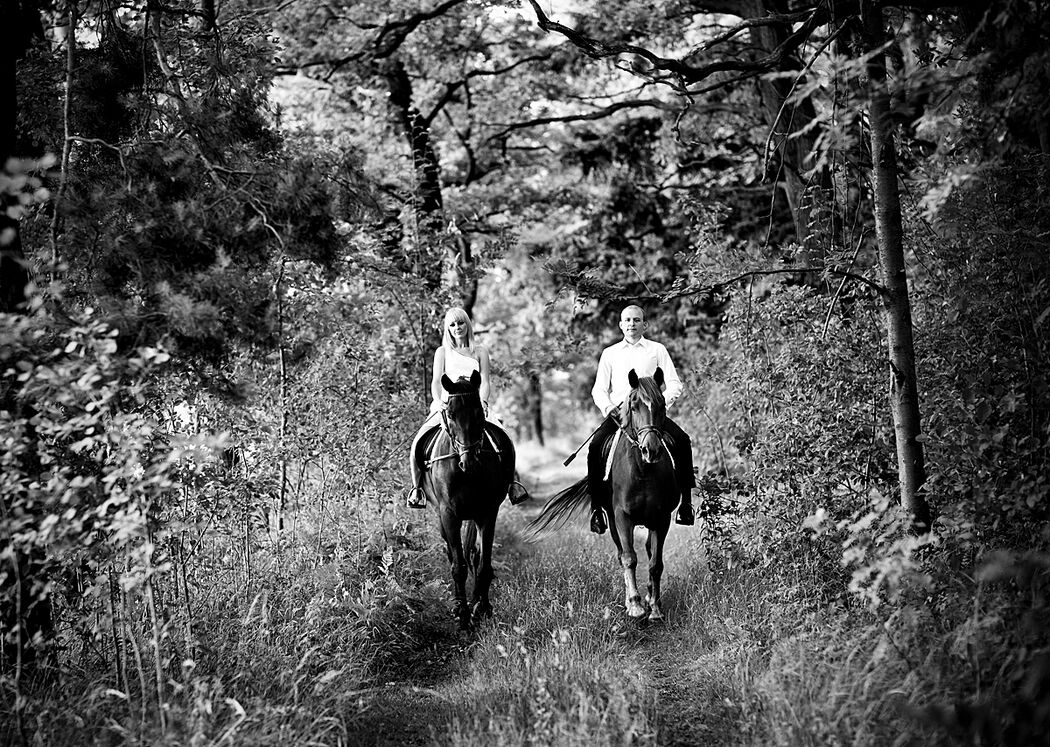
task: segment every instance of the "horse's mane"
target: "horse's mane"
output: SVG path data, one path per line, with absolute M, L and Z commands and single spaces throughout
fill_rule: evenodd
M 663 403 L 664 398 L 661 389 L 656 383 L 653 377 L 640 377 L 639 382 L 638 391 L 649 404 Z
M 627 413 L 631 413 L 631 406 L 636 399 L 640 399 L 649 406 L 654 412 L 659 412 L 662 414 L 665 410 L 665 401 L 660 387 L 656 382 L 653 377 L 639 377 L 638 382 L 638 387 L 630 390 L 627 396 Z

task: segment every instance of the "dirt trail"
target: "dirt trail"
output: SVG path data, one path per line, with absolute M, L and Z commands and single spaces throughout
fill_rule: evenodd
M 451 709 L 440 693 L 442 683 L 455 675 L 462 652 L 462 647 L 446 642 L 436 642 L 431 649 L 434 657 L 416 666 L 408 666 L 398 672 L 395 677 L 362 696 L 360 705 L 364 706 L 362 715 L 357 721 L 355 730 L 348 735 L 348 744 L 366 747 L 411 747 L 434 744 L 435 732 L 440 733 L 452 717 Z
M 708 747 L 738 744 L 739 706 L 717 690 L 702 661 L 692 660 L 692 656 L 678 640 L 673 626 L 662 629 L 652 636 L 645 648 L 649 658 L 646 667 L 659 690 L 657 725 L 659 747 L 686 747 L 697 745 Z

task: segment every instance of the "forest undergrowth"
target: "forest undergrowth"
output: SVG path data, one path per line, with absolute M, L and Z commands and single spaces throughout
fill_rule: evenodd
M 210 624 L 185 632 L 172 626 L 167 636 L 193 635 L 192 652 L 164 692 L 163 719 L 150 701 L 149 672 L 140 672 L 138 696 L 116 692 L 97 671 L 66 670 L 22 694 L 35 743 L 470 745 L 825 745 L 941 744 L 1002 743 L 1004 733 L 966 734 L 959 707 L 970 692 L 962 657 L 994 656 L 998 649 L 976 637 L 960 652 L 960 629 L 912 604 L 881 617 L 841 596 L 829 598 L 804 574 L 747 562 L 711 534 L 709 525 L 671 529 L 664 592 L 668 621 L 664 624 L 633 624 L 624 618 L 622 578 L 610 540 L 571 526 L 537 543 L 522 543 L 517 532 L 538 506 L 504 507 L 495 555 L 494 617 L 472 631 L 458 632 L 451 615 L 447 567 L 431 514 L 387 504 L 385 531 L 351 542 L 353 522 L 319 542 L 301 519 L 298 534 L 254 556 L 250 582 L 216 573 L 195 586 L 198 616 Z M 981 729 L 1007 729 L 1003 708 L 1018 714 L 1024 703 L 989 700 L 972 708 Z M 983 691 L 991 694 L 1008 686 L 987 669 Z M 991 625 L 976 612 L 963 626 Z M 1009 677 L 1008 660 L 997 665 L 999 678 Z M 5 743 L 19 744 L 16 732 L 5 729 Z

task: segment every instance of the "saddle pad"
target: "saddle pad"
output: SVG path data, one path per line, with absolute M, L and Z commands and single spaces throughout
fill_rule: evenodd
M 417 461 L 422 462 L 426 462 L 432 458 L 440 430 L 440 425 L 433 425 L 421 438 L 417 446 Z
M 617 444 L 621 436 L 622 431 L 617 429 L 612 438 L 607 441 L 605 457 L 606 457 L 606 461 L 603 480 L 609 481 L 613 462 L 613 456 Z

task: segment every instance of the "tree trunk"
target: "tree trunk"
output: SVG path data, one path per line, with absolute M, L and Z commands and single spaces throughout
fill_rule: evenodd
M 922 443 L 918 439 L 921 432 L 912 323 L 904 253 L 902 221 L 898 187 L 898 172 L 888 90 L 886 82 L 885 56 L 881 49 L 885 39 L 881 9 L 868 6 L 864 9 L 864 20 L 870 50 L 879 50 L 868 62 L 869 109 L 875 222 L 879 263 L 886 291 L 883 297 L 890 371 L 890 405 L 895 429 L 901 504 L 912 515 L 916 531 L 927 531 L 930 526 L 930 513 L 923 491 L 926 476 Z
M 412 101 L 413 91 L 411 82 L 403 63 L 395 57 L 385 63 L 383 71 L 390 93 L 390 103 L 394 120 L 406 137 L 411 154 L 415 178 L 413 209 L 417 227 L 415 273 L 427 282 L 427 287 L 433 290 L 440 286 L 443 275 L 442 267 L 448 271 L 450 289 L 458 296 L 460 305 L 471 315 L 477 292 L 477 282 L 473 272 L 470 241 L 452 225 L 445 227 L 443 198 L 440 179 L 440 166 L 431 135 L 429 118 L 423 116 Z
M 216 30 L 216 7 L 215 0 L 202 0 L 201 7 L 202 21 L 203 29 L 210 32 Z
M 390 94 L 389 98 L 393 119 L 407 139 L 411 155 L 415 178 L 412 202 L 417 231 L 414 253 L 414 272 L 432 290 L 439 288 L 442 275 L 440 243 L 443 226 L 443 202 L 439 177 L 439 166 L 427 122 L 412 102 L 412 85 L 403 63 L 395 57 L 384 63 L 383 72 Z
M 457 252 L 457 257 L 454 265 L 456 284 L 459 289 L 460 305 L 472 318 L 474 306 L 477 300 L 478 282 L 474 270 L 471 246 L 469 238 L 462 234 L 456 234 L 454 245 Z
M 542 406 L 542 391 L 539 373 L 534 371 L 528 376 L 527 405 L 532 434 L 538 443 L 543 446 L 545 441 Z
M 756 83 L 762 104 L 764 117 L 772 131 L 770 147 L 781 151 L 775 162 L 779 162 L 784 194 L 793 217 L 797 241 L 802 251 L 799 262 L 807 266 L 815 266 L 822 262 L 824 250 L 817 240 L 820 235 L 832 236 L 827 226 L 815 231 L 813 223 L 822 214 L 816 207 L 818 191 L 807 184 L 803 178 L 806 158 L 814 152 L 815 132 L 797 136 L 798 131 L 810 126 L 817 116 L 811 100 L 807 99 L 790 106 L 784 106 L 784 102 L 793 93 L 794 79 L 778 77 L 772 80 L 759 78 Z M 759 56 L 771 53 L 787 39 L 791 32 L 790 25 L 756 25 L 749 34 Z M 755 18 L 787 12 L 787 3 L 782 0 L 746 0 L 741 16 Z M 785 59 L 777 72 L 802 72 L 802 61 L 793 55 Z M 815 181 L 823 191 L 829 191 L 830 180 L 826 170 Z

